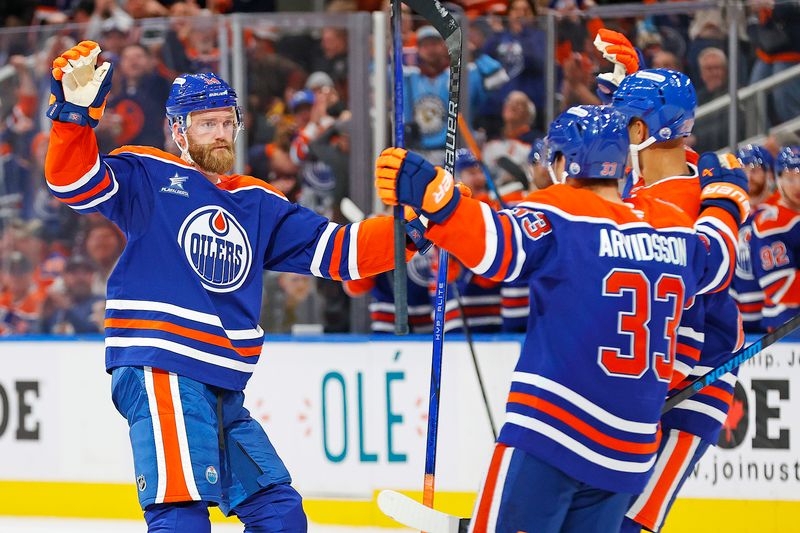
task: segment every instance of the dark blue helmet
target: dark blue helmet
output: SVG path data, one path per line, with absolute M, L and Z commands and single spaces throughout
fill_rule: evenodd
M 641 149 L 654 142 L 661 142 L 690 135 L 694 124 L 694 114 L 697 103 L 695 90 L 691 81 L 687 76 L 679 72 L 666 69 L 645 69 L 625 77 L 614 94 L 612 102 L 613 107 L 625 115 L 629 121 L 635 118 L 641 119 L 647 126 L 650 137 Z
M 480 165 L 474 154 L 467 148 L 461 148 L 456 151 L 454 167 L 456 172 L 459 172 L 464 169 Z
M 788 170 L 798 172 L 800 172 L 800 146 L 787 146 L 780 149 L 775 164 L 775 172 L 777 176 Z
M 767 171 L 772 171 L 774 166 L 774 160 L 772 156 L 763 146 L 751 144 L 749 144 L 740 148 L 737 153 L 737 156 L 740 160 L 743 166 L 760 167 Z
M 546 141 L 548 163 L 552 178 L 558 183 L 567 177 L 578 178 L 618 179 L 624 176 L 628 152 L 629 140 L 626 117 L 610 106 L 594 106 L 584 105 L 570 108 L 554 120 L 550 127 Z M 553 176 L 553 163 L 558 155 L 563 155 L 565 159 L 564 176 Z
M 233 107 L 236 117 L 238 131 L 242 126 L 241 111 L 238 106 L 236 92 L 220 77 L 213 73 L 202 73 L 198 74 L 185 74 L 176 78 L 173 83 L 166 104 L 166 115 L 171 125 L 178 124 L 183 133 L 190 125 L 189 116 L 192 112 L 211 109 Z

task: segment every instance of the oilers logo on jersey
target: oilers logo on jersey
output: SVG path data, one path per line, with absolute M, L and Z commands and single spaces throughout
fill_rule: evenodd
M 183 249 L 186 257 L 196 274 L 200 276 L 204 287 L 212 292 L 232 292 L 242 286 L 252 264 L 252 252 L 249 238 L 240 223 L 226 210 L 218 206 L 204 206 L 191 213 L 184 221 L 179 231 L 178 242 Z

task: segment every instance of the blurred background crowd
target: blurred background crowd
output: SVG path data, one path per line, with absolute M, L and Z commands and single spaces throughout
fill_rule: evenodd
M 229 52 L 244 56 L 246 93 L 239 95 L 246 109 L 246 131 L 237 141 L 246 145 L 243 171 L 271 183 L 291 199 L 343 224 L 373 210 L 371 204 L 348 209 L 352 181 L 350 156 L 359 151 L 373 152 L 373 146 L 353 146 L 354 101 L 369 109 L 373 95 L 350 94 L 348 74 L 353 56 L 346 26 L 292 27 L 255 14 L 287 11 L 280 1 L 264 0 L 48 0 L 34 2 L 9 0 L 0 7 L 0 335 L 102 333 L 105 283 L 124 246 L 124 235 L 99 215 L 78 216 L 51 197 L 42 178 L 50 123 L 46 118 L 51 60 L 81 40 L 97 40 L 103 49 L 101 60 L 115 63 L 114 82 L 104 117 L 96 130 L 103 153 L 127 144 L 147 145 L 178 153 L 165 125 L 164 105 L 172 80 L 181 72 L 230 71 Z M 597 104 L 595 76 L 611 68 L 591 43 L 601 26 L 622 32 L 643 51 L 648 67 L 682 70 L 695 82 L 700 106 L 728 94 L 731 68 L 741 88 L 800 65 L 800 2 L 792 0 L 755 0 L 740 5 L 734 57 L 730 57 L 728 3 L 656 15 L 601 16 L 602 0 L 466 0 L 452 5 L 466 30 L 463 109 L 483 153 L 460 152 L 457 171 L 479 196 L 488 189 L 477 159 L 481 158 L 508 199 L 548 185 L 538 147 L 546 129 L 546 107 L 554 104 L 556 112 L 576 104 Z M 267 273 L 262 325 L 267 332 L 346 332 L 357 329 L 351 321 L 351 299 L 371 293 L 372 330 L 386 331 L 393 315 L 390 276 L 348 285 L 285 273 Z M 444 142 L 448 58 L 446 46 L 434 29 L 408 14 L 403 25 L 406 144 L 441 164 Z M 463 311 L 455 301 L 448 303 L 449 329 L 458 329 L 465 315 L 477 331 L 519 331 L 527 314 L 527 289 L 494 285 L 455 268 L 451 276 L 462 297 Z M 759 94 L 759 101 L 738 102 L 737 140 L 764 133 L 763 145 L 774 154 L 782 144 L 797 144 L 790 129 L 780 127 L 800 118 L 800 75 Z M 420 286 L 410 308 L 414 332 L 430 330 L 430 288 L 435 256 L 416 259 L 409 270 L 409 285 Z M 730 143 L 729 107 L 725 106 L 698 119 L 689 144 L 699 151 L 721 149 Z M 332 17 L 360 11 L 389 11 L 381 0 L 332 0 L 303 6 Z M 548 93 L 547 13 L 555 23 L 554 94 Z M 229 38 L 230 13 L 247 13 L 240 41 Z

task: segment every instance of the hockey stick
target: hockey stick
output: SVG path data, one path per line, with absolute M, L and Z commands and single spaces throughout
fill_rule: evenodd
M 383 513 L 406 526 L 421 529 L 429 533 L 466 533 L 470 518 L 462 518 L 431 509 L 404 495 L 393 491 L 384 490 L 378 495 L 378 505 Z M 768 347 L 786 336 L 800 327 L 800 315 L 797 315 L 772 332 L 744 348 L 734 353 L 728 361 L 714 368 L 682 389 L 665 403 L 662 414 L 670 410 L 676 405 L 717 380 L 724 374 L 740 366 Z
M 462 45 L 462 32 L 459 24 L 449 11 L 436 0 L 403 0 L 410 8 L 430 23 L 444 39 L 450 59 L 449 76 L 449 90 L 447 110 L 444 169 L 454 175 L 454 170 L 460 88 Z M 443 248 L 440 252 L 436 286 L 431 376 L 423 499 L 423 503 L 429 507 L 433 506 L 437 438 L 441 376 L 442 355 L 444 338 L 445 308 L 447 288 L 447 278 L 449 254 Z
M 490 190 L 499 203 L 502 209 L 507 209 L 508 206 L 503 202 L 495 183 L 483 160 L 481 151 L 463 116 L 458 115 L 458 123 L 459 129 L 466 144 L 469 149 L 477 159 L 480 167 L 484 175 Z
M 464 519 L 438 511 L 425 506 L 403 494 L 390 490 L 382 490 L 377 497 L 378 508 L 387 516 L 408 527 L 429 533 L 466 533 L 469 523 L 469 519 Z
M 482 377 L 472 336 L 465 309 L 460 292 L 455 282 L 452 288 L 462 319 L 462 325 L 467 343 L 470 351 L 474 367 L 484 404 L 487 414 L 494 441 L 496 441 L 498 436 L 496 427 L 489 403 L 488 398 Z
M 779 327 L 751 344 L 733 353 L 728 360 L 693 380 L 689 385 L 681 389 L 667 400 L 662 410 L 662 414 L 667 412 L 678 404 L 719 379 L 724 374 L 730 372 L 755 356 L 767 347 L 780 340 L 795 330 L 800 326 L 800 315 L 796 315 Z
M 395 335 L 405 335 L 409 334 L 408 315 L 407 286 L 407 267 L 405 257 L 405 249 L 406 237 L 403 205 L 398 205 L 393 208 L 394 248 L 394 274 L 393 285 L 395 313 Z M 394 88 L 394 146 L 404 148 L 404 95 L 403 90 L 401 8 L 400 0 L 392 0 L 392 25 Z

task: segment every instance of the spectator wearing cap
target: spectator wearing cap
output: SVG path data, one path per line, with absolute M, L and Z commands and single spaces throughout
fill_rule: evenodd
M 409 130 L 406 142 L 413 149 L 420 152 L 432 162 L 438 164 L 442 162 L 446 140 L 447 124 L 447 105 L 449 93 L 449 57 L 446 45 L 438 32 L 431 26 L 422 26 L 417 30 L 418 60 L 418 67 L 404 67 L 404 109 L 406 125 Z M 508 79 L 500 64 L 489 56 L 483 55 L 468 66 L 466 80 L 468 84 L 469 104 L 471 111 L 477 111 L 486 99 L 488 91 L 495 89 Z
M 532 2 L 525 0 L 511 0 L 509 4 L 507 28 L 497 32 L 489 37 L 483 49 L 484 52 L 500 62 L 510 79 L 501 89 L 490 95 L 481 109 L 487 123 L 487 130 L 491 133 L 499 127 L 501 118 L 498 114 L 504 100 L 510 91 L 519 90 L 523 92 L 533 101 L 537 108 L 542 109 L 545 103 L 544 99 L 546 92 L 544 85 L 545 70 L 544 52 L 546 48 L 546 33 L 535 26 L 535 11 Z
M 456 151 L 456 157 L 454 167 L 456 174 L 456 179 L 469 187 L 472 192 L 472 197 L 484 201 L 488 198 L 488 190 L 485 176 L 478 160 L 470 150 L 466 148 L 461 148 Z
M 170 86 L 170 82 L 156 72 L 155 61 L 148 49 L 139 44 L 132 44 L 124 47 L 117 66 L 119 79 L 115 80 L 113 93 L 109 98 L 105 113 L 106 118 L 97 128 L 98 133 L 112 134 L 113 141 L 106 149 L 129 144 L 155 146 L 164 146 L 165 141 L 163 124 L 165 120 L 163 112 Z
M 40 331 L 51 334 L 78 334 L 101 333 L 103 328 L 105 305 L 104 297 L 94 294 L 92 290 L 96 267 L 87 257 L 78 255 L 70 258 L 66 263 L 62 278 L 50 288 L 43 306 Z
M 503 103 L 502 113 L 503 125 L 501 138 L 491 140 L 486 143 L 483 152 L 484 160 L 493 176 L 497 176 L 497 185 L 501 186 L 514 181 L 514 177 L 499 166 L 499 160 L 503 156 L 522 169 L 526 165 L 532 142 L 537 138 L 542 136 L 541 133 L 532 129 L 536 115 L 536 109 L 534 104 L 523 91 L 511 91 Z
M 32 277 L 34 284 L 38 287 L 46 288 L 54 282 L 62 272 L 64 264 L 64 256 L 59 250 L 51 249 L 44 237 L 43 226 L 42 222 L 36 219 L 25 221 L 18 219 L 12 221 L 5 229 L 0 240 L 0 255 L 12 253 L 21 253 L 32 267 Z
M 121 50 L 121 46 L 117 49 L 107 40 L 112 38 L 109 34 L 115 32 L 127 39 L 128 33 L 133 25 L 133 18 L 120 6 L 116 0 L 94 0 L 91 14 L 86 22 L 85 39 L 94 40 L 102 40 L 104 50 L 108 50 L 114 54 L 118 54 Z M 82 2 L 83 6 L 76 10 L 76 14 L 88 11 L 90 4 Z
M 13 252 L 6 257 L 0 266 L 0 286 L 4 287 L 0 295 L 0 335 L 22 335 L 35 332 L 40 316 L 42 307 L 46 294 L 45 289 L 36 285 L 33 280 L 33 266 L 21 252 Z
M 28 191 L 28 178 L 29 166 L 22 158 L 16 155 L 5 138 L 0 138 L 0 230 L 7 226 L 9 222 L 20 217 L 25 197 Z
M 654 53 L 651 64 L 651 68 L 656 69 L 666 69 L 678 71 L 683 71 L 683 67 L 681 62 L 675 54 L 671 52 L 663 50 L 661 50 Z

